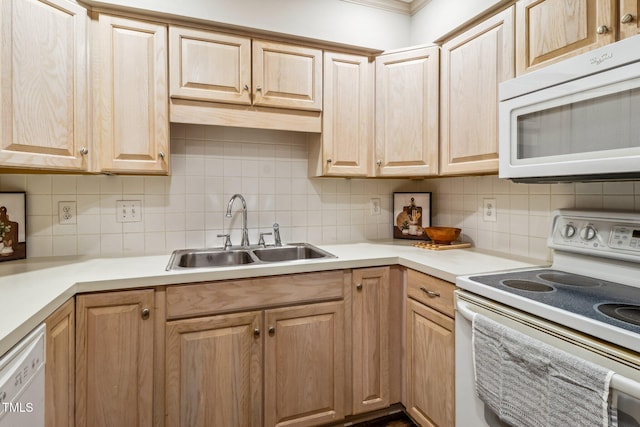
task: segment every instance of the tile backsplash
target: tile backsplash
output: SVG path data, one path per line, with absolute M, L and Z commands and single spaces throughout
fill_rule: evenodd
M 280 223 L 283 242 L 305 241 L 320 244 L 386 239 L 391 238 L 392 210 L 391 201 L 393 191 L 433 191 L 432 224 L 456 226 L 463 228 L 463 238 L 476 246 L 501 252 L 546 259 L 550 257 L 546 244 L 551 212 L 559 208 L 598 208 L 640 210 L 640 182 L 580 184 L 516 184 L 490 176 L 417 180 L 373 179 L 307 178 L 308 141 L 304 133 L 174 124 L 171 128 L 171 177 L 22 174 L 0 174 L 0 191 L 27 191 L 28 214 L 27 223 L 28 257 L 75 255 L 162 254 L 179 248 L 221 246 L 222 240 L 216 235 L 229 232 L 235 245 L 240 241 L 241 214 L 239 201 L 234 205 L 232 218 L 225 218 L 226 203 L 234 193 L 241 193 L 247 199 L 250 242 L 257 242 L 259 232 L 269 232 L 274 222 Z M 116 204 L 117 200 L 140 200 L 142 204 L 142 222 L 123 223 L 116 221 Z M 59 202 L 76 202 L 76 223 L 61 225 L 58 216 Z M 482 205 L 485 198 L 496 199 L 497 222 L 485 222 L 482 217 Z M 382 210 L 379 215 L 372 215 L 370 201 L 379 198 Z

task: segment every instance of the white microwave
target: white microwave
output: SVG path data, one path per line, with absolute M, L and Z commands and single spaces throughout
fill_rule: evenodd
M 624 180 L 640 179 L 640 35 L 597 49 L 502 83 L 499 88 L 499 176 L 518 182 L 550 182 Z

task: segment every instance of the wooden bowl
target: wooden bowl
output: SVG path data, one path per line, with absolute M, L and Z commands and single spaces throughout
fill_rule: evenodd
M 458 238 L 460 234 L 461 230 L 460 228 L 448 227 L 426 227 L 424 230 L 429 238 L 436 244 L 450 244 Z

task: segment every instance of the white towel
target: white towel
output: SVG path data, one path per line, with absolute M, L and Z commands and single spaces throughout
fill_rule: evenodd
M 610 383 L 613 372 L 600 366 L 576 357 L 498 323 L 477 313 L 473 321 L 473 344 L 476 393 L 502 420 L 515 427 L 528 427 L 609 426 L 608 399 Z

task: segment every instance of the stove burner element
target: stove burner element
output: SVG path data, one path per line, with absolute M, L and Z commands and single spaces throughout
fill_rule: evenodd
M 595 279 L 583 276 L 554 272 L 544 273 L 538 275 L 539 278 L 547 281 L 559 284 L 571 286 L 588 287 L 596 287 L 601 285 L 601 282 Z
M 554 288 L 548 285 L 542 283 L 526 280 L 503 280 L 501 283 L 506 286 L 517 289 L 526 291 L 539 292 L 550 292 L 554 290 Z
M 597 308 L 600 312 L 612 318 L 628 323 L 640 326 L 640 306 L 636 305 L 613 303 L 609 303 L 605 304 L 600 304 Z

